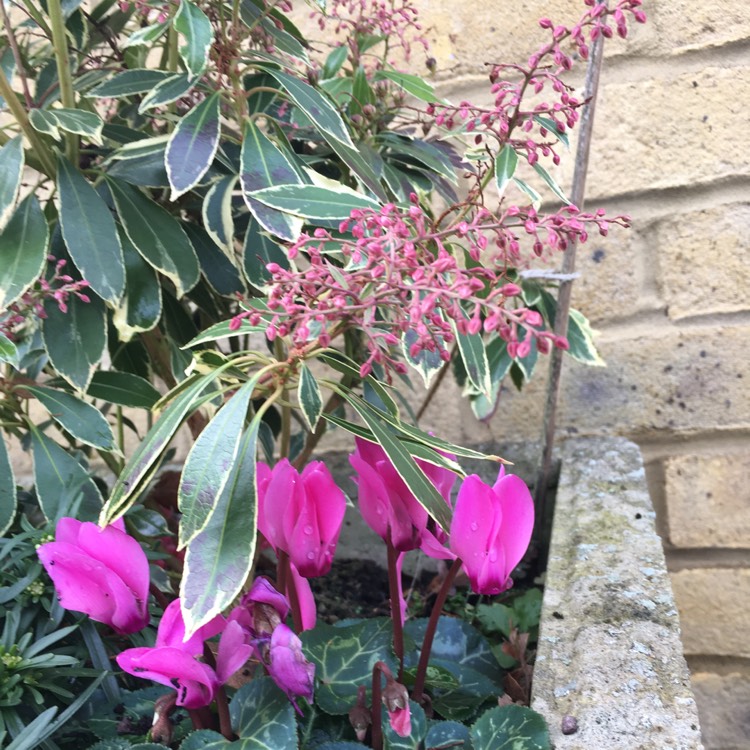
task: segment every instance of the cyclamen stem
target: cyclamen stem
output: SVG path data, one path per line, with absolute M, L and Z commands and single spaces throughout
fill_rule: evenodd
M 381 672 L 388 679 L 393 679 L 392 673 L 388 666 L 382 661 L 377 661 L 373 668 L 372 687 L 372 704 L 371 713 L 372 717 L 371 744 L 373 750 L 382 750 L 383 745 L 382 724 L 381 714 L 382 710 L 382 701 Z
M 232 730 L 227 697 L 223 685 L 216 690 L 216 702 L 220 731 L 223 736 L 228 740 L 233 740 L 235 736 Z M 204 658 L 207 664 L 215 669 L 216 667 L 216 659 L 213 653 L 206 643 L 204 645 Z
M 427 670 L 432 646 L 440 615 L 454 580 L 462 565 L 462 561 L 458 558 L 453 562 L 439 591 L 429 619 L 422 646 L 413 690 L 411 699 L 420 704 L 424 690 Z
M 387 550 L 389 589 L 391 605 L 391 616 L 393 624 L 393 639 L 394 651 L 399 662 L 399 672 L 398 681 L 403 683 L 404 655 L 404 648 L 403 625 L 401 607 L 401 587 L 399 583 L 398 557 L 399 553 L 391 543 L 387 541 Z
M 290 568 L 291 564 L 287 553 L 279 550 L 278 554 L 281 571 L 281 575 L 279 579 L 279 590 L 286 593 L 291 607 L 294 628 L 295 632 L 299 634 L 303 629 L 303 623 L 300 604 L 297 590 L 295 580 Z M 282 580 L 284 584 L 283 588 L 281 585 Z

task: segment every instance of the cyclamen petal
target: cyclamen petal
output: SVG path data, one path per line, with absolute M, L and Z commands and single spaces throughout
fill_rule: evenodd
M 218 615 L 192 635 L 190 639 L 185 640 L 185 627 L 181 610 L 180 599 L 176 599 L 169 604 L 163 614 L 158 627 L 155 646 L 177 648 L 194 656 L 200 656 L 203 651 L 203 642 L 221 632 L 225 624 L 225 617 Z
M 298 710 L 295 700 L 295 696 L 301 696 L 312 702 L 313 697 L 315 666 L 306 659 L 302 651 L 302 645 L 300 640 L 288 626 L 281 624 L 274 631 L 271 638 L 268 670 L 270 675 L 276 683 L 287 695 Z
M 408 704 L 405 707 L 388 712 L 389 721 L 392 728 L 400 737 L 409 737 L 411 733 L 411 723 L 410 708 Z

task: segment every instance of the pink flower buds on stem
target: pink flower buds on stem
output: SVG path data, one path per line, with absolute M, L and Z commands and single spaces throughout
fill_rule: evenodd
M 383 661 L 378 661 L 373 668 L 372 695 L 372 750 L 382 750 L 383 742 L 381 719 L 381 703 L 386 706 L 389 716 L 389 720 L 392 728 L 400 737 L 408 737 L 411 733 L 411 721 L 408 691 L 403 684 L 395 680 L 389 667 Z M 381 675 L 385 677 L 386 683 L 385 687 L 381 688 Z

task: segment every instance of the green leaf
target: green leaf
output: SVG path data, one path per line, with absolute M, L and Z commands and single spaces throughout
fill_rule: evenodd
M 480 421 L 485 421 L 493 415 L 499 402 L 502 382 L 507 375 L 513 362 L 507 352 L 507 343 L 497 335 L 486 345 L 486 352 L 490 371 L 491 389 L 488 395 L 478 394 L 471 397 L 471 408 Z
M 568 354 L 581 363 L 593 366 L 607 366 L 599 354 L 594 344 L 594 333 L 586 317 L 578 310 L 570 309 L 566 336 L 569 346 Z
M 95 292 L 106 301 L 116 303 L 123 293 L 125 278 L 123 255 L 114 220 L 105 202 L 83 176 L 65 158 L 58 156 L 58 184 L 60 207 L 60 220 L 64 241 L 76 266 Z
M 104 305 L 96 295 L 90 295 L 90 302 L 84 302 L 72 293 L 67 300 L 67 312 L 62 312 L 54 299 L 45 299 L 44 308 L 46 316 L 42 321 L 42 333 L 44 344 L 52 364 L 59 374 L 78 390 L 85 391 L 97 366 L 101 359 L 106 343 L 106 321 Z
M 545 168 L 537 162 L 532 165 L 533 168 L 540 176 L 560 200 L 569 205 L 572 204 L 563 191 Z
M 232 217 L 232 194 L 237 179 L 237 175 L 230 175 L 222 178 L 212 185 L 205 197 L 202 208 L 202 215 L 205 228 L 212 240 L 226 253 L 233 255 L 233 249 L 234 227 Z
M 172 190 L 170 198 L 173 201 L 196 185 L 210 167 L 217 150 L 220 136 L 220 92 L 215 92 L 193 109 L 179 121 L 169 140 L 165 155 L 166 168 Z M 187 0 L 183 0 L 180 6 L 180 11 L 187 4 Z
M 125 293 L 113 315 L 112 320 L 122 342 L 130 341 L 134 333 L 153 329 L 157 324 L 161 316 L 162 306 L 161 288 L 156 273 L 141 256 L 123 231 L 120 235 L 126 273 Z
M 512 179 L 519 189 L 527 195 L 531 199 L 531 203 L 534 209 L 538 211 L 541 205 L 541 198 L 540 194 L 523 180 L 514 176 Z
M 35 427 L 30 426 L 31 442 L 34 461 L 34 483 L 40 506 L 48 521 L 55 522 L 64 516 L 74 516 L 80 520 L 95 521 L 103 503 L 101 494 L 96 484 L 86 470 L 72 455 Z
M 341 388 L 336 384 L 335 389 L 359 414 L 368 426 L 399 474 L 415 497 L 428 513 L 446 531 L 450 528 L 451 512 L 445 500 L 415 461 L 407 449 L 394 433 L 392 428 L 382 418 L 377 410 L 355 394 Z
M 215 324 L 204 330 L 197 336 L 182 347 L 184 349 L 188 349 L 203 343 L 216 341 L 220 339 L 241 336 L 251 332 L 265 330 L 265 326 L 251 326 L 245 322 L 239 329 L 234 330 L 230 328 L 231 321 L 227 320 Z
M 64 391 L 42 386 L 33 386 L 29 385 L 24 387 L 35 396 L 56 422 L 73 436 L 85 444 L 107 451 L 115 450 L 114 439 L 109 425 L 103 415 L 90 404 Z
M 183 35 L 185 42 L 179 49 L 180 56 L 191 75 L 198 76 L 204 72 L 208 64 L 209 52 L 213 39 L 213 31 L 210 20 L 202 10 L 188 0 L 182 0 L 173 21 L 173 26 L 176 31 Z
M 26 291 L 41 274 L 46 259 L 48 240 L 48 226 L 38 200 L 32 195 L 28 195 L 18 206 L 0 235 L 0 310 L 6 309 Z
M 98 145 L 102 145 L 102 129 L 105 123 L 97 114 L 83 110 L 58 108 L 44 110 L 35 108 L 30 111 L 30 120 L 35 129 L 41 132 L 46 133 L 57 139 L 61 138 L 59 130 L 82 135 L 90 139 Z
M 374 618 L 339 626 L 319 624 L 312 630 L 305 631 L 300 636 L 307 656 L 316 666 L 316 686 L 315 702 L 323 710 L 332 715 L 346 714 L 356 701 L 358 686 L 367 685 L 369 696 L 372 682 L 372 671 L 376 661 L 384 661 L 394 672 L 397 668 L 392 652 L 392 632 L 390 620 L 383 618 Z
M 499 196 L 502 196 L 508 184 L 515 173 L 518 161 L 518 157 L 516 152 L 510 145 L 505 145 L 498 154 L 495 161 L 495 182 Z
M 169 442 L 187 415 L 195 406 L 204 390 L 221 373 L 221 367 L 185 385 L 178 395 L 173 399 L 131 457 L 115 483 L 107 503 L 103 509 L 100 521 L 101 525 L 107 525 L 123 515 L 135 500 L 133 496 L 167 447 Z
M 453 326 L 460 354 L 469 380 L 479 392 L 489 398 L 492 388 L 488 360 L 481 334 L 461 333 L 454 322 Z
M 540 116 L 534 116 L 533 120 L 551 133 L 568 149 L 570 148 L 570 144 L 568 136 L 564 131 L 559 130 L 557 125 L 554 120 Z
M 298 174 L 283 152 L 251 121 L 246 121 L 241 153 L 241 169 L 240 178 L 245 202 L 259 224 L 271 234 L 289 241 L 296 240 L 302 228 L 302 222 L 256 200 L 256 194 L 259 190 L 279 185 L 294 185 L 302 183 Z
M 19 135 L 7 142 L 0 150 L 0 231 L 4 228 L 12 214 L 19 192 L 24 165 L 24 155 L 22 137 Z
M 187 736 L 180 745 L 180 750 L 229 750 L 231 743 L 220 734 L 212 730 L 198 730 Z
M 128 238 L 139 253 L 151 266 L 169 278 L 174 284 L 178 297 L 182 296 L 198 282 L 200 270 L 197 258 L 188 237 L 176 219 L 137 188 L 112 178 L 107 178 L 107 184 L 110 189 L 118 215 Z
M 16 514 L 17 502 L 15 481 L 13 471 L 6 445 L 1 435 L 0 438 L 0 537 L 4 536 L 6 532 L 11 526 Z
M 139 105 L 138 112 L 142 114 L 153 108 L 163 106 L 172 102 L 184 96 L 190 92 L 197 82 L 197 78 L 188 74 L 177 73 L 165 78 L 155 85 L 143 99 Z
M 330 101 L 313 87 L 286 73 L 270 68 L 266 72 L 275 78 L 284 88 L 292 100 L 321 133 L 331 147 L 373 193 L 381 200 L 386 201 L 385 194 L 373 169 L 358 151 L 339 113 Z
M 291 703 L 269 676 L 250 681 L 238 690 L 230 704 L 230 714 L 232 726 L 240 738 L 236 744 L 244 750 L 298 750 L 295 713 Z
M 407 157 L 418 162 L 426 167 L 431 171 L 444 177 L 449 181 L 456 184 L 458 179 L 455 169 L 449 157 L 442 151 L 430 143 L 419 139 L 406 137 L 391 133 L 386 133 L 381 136 L 380 140 L 389 147 L 389 157 L 395 160 L 403 156 Z M 407 162 L 410 167 L 415 166 Z
M 267 269 L 267 263 L 276 262 L 281 268 L 290 269 L 290 263 L 285 249 L 275 242 L 263 231 L 254 217 L 249 222 L 244 239 L 243 252 L 243 264 L 245 276 L 250 284 L 260 291 L 264 291 L 271 277 L 271 273 Z
M 207 525 L 189 544 L 185 558 L 185 565 L 180 590 L 186 633 L 191 634 L 225 609 L 241 591 L 253 565 L 257 532 L 256 448 L 260 420 L 256 417 L 242 436 L 237 453 L 232 462 L 225 486 L 218 494 L 213 511 Z
M 245 295 L 246 287 L 239 270 L 234 263 L 234 255 L 233 250 L 231 261 L 229 256 L 219 248 L 203 228 L 194 224 L 187 224 L 183 226 L 197 255 L 201 270 L 211 287 L 220 295 L 236 298 L 237 294 Z
M 344 43 L 339 46 L 335 47 L 328 55 L 324 64 L 322 76 L 325 79 L 331 79 L 336 75 L 346 61 L 348 54 L 348 48 Z
M 527 707 L 512 705 L 490 708 L 471 726 L 471 736 L 475 750 L 550 750 L 549 734 L 545 720 L 541 715 Z
M 0 362 L 7 362 L 13 364 L 17 363 L 18 359 L 18 350 L 14 342 L 13 342 L 4 334 L 0 332 Z
M 443 101 L 435 92 L 431 84 L 416 75 L 404 73 L 396 71 L 382 70 L 378 70 L 375 76 L 375 80 L 389 80 L 395 83 L 408 93 L 418 99 L 427 103 L 431 103 Z
M 257 383 L 257 375 L 245 383 L 224 405 L 199 435 L 188 454 L 181 475 L 178 494 L 178 503 L 181 514 L 178 549 L 184 548 L 208 525 L 217 500 L 228 480 L 238 452 L 246 417 L 253 391 Z
M 382 710 L 381 717 L 384 746 L 384 750 L 419 750 L 423 747 L 422 741 L 425 737 L 427 729 L 427 723 L 424 711 L 420 705 L 410 699 L 409 703 L 411 723 L 411 733 L 406 737 L 401 737 L 391 726 L 387 711 Z
M 298 391 L 298 399 L 302 413 L 309 428 L 310 432 L 314 432 L 323 409 L 323 403 L 320 389 L 316 380 L 309 368 L 303 363 L 300 364 Z
M 402 337 L 402 351 L 406 360 L 421 376 L 427 389 L 429 387 L 433 379 L 445 365 L 438 351 L 430 351 L 426 349 L 421 350 L 416 356 L 412 356 L 410 349 L 412 345 L 416 343 L 419 337 L 415 330 L 409 328 Z
M 6 750 L 33 750 L 39 747 L 39 741 L 41 737 L 47 735 L 46 731 L 52 722 L 58 711 L 58 707 L 54 706 L 47 709 L 41 713 L 24 727 L 22 732 L 18 734 L 12 742 L 6 746 Z
M 114 371 L 98 370 L 94 375 L 88 387 L 87 396 L 126 407 L 151 409 L 160 398 L 160 393 L 146 380 L 134 374 Z
M 440 750 L 450 748 L 454 750 L 474 750 L 471 742 L 470 729 L 463 724 L 453 721 L 439 721 L 430 723 L 425 740 L 425 746 L 434 750 Z
M 148 46 L 159 38 L 167 29 L 169 25 L 169 20 L 164 22 L 155 24 L 141 28 L 136 31 L 121 44 L 121 49 L 126 49 L 132 47 L 144 45 Z
M 314 185 L 282 185 L 253 192 L 253 198 L 271 207 L 306 219 L 341 220 L 349 218 L 350 212 L 355 209 L 379 209 L 380 205 L 377 201 L 343 186 L 335 190 Z
M 132 70 L 125 70 L 112 76 L 109 80 L 99 84 L 85 95 L 89 97 L 104 99 L 116 99 L 122 96 L 128 96 L 145 93 L 169 78 L 173 78 L 174 74 L 164 70 L 155 70 L 144 68 L 136 68 Z

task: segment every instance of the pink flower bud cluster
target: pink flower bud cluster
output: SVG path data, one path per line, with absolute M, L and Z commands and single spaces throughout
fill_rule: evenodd
M 555 149 L 557 137 L 550 138 L 550 122 L 560 134 L 576 126 L 578 110 L 585 102 L 572 95 L 573 89 L 562 81 L 560 75 L 572 68 L 573 59 L 569 51 L 571 43 L 581 58 L 586 59 L 589 53 L 589 42 L 600 36 L 611 37 L 615 33 L 624 38 L 628 32 L 628 13 L 638 24 L 647 20 L 641 8 L 642 0 L 618 0 L 614 8 L 589 0 L 585 0 L 588 9 L 574 26 L 555 25 L 548 17 L 540 20 L 541 27 L 550 30 L 552 39 L 529 58 L 526 66 L 502 64 L 493 66 L 490 75 L 491 90 L 495 105 L 483 108 L 463 100 L 458 106 L 437 104 L 430 105 L 427 110 L 437 126 L 452 130 L 460 128 L 469 133 L 476 133 L 475 140 L 478 145 L 487 137 L 495 139 L 500 147 L 509 142 L 517 152 L 524 152 L 532 166 L 541 156 L 550 157 L 556 165 L 561 161 Z M 532 107 L 522 108 L 526 93 L 533 92 L 538 98 L 551 87 L 553 93 L 552 101 L 540 100 Z M 526 136 L 513 138 L 513 132 L 518 126 Z
M 71 293 L 87 304 L 91 299 L 82 291 L 90 285 L 84 280 L 76 281 L 69 275 L 62 273 L 66 263 L 65 259 L 55 261 L 54 256 L 49 256 L 48 260 L 55 263 L 53 276 L 49 279 L 39 278 L 30 289 L 26 292 L 4 312 L 0 311 L 0 333 L 12 341 L 16 340 L 22 327 L 32 318 L 43 319 L 47 317 L 44 307 L 44 301 L 51 298 L 55 300 L 61 312 L 67 313 L 67 303 Z
M 407 209 L 388 203 L 380 209 L 355 210 L 339 227 L 339 235 L 319 227 L 312 236 L 304 234 L 288 250 L 293 266 L 288 270 L 272 262 L 266 267 L 272 275 L 267 299 L 270 316 L 251 309 L 238 314 L 230 324 L 236 329 L 245 318 L 255 326 L 266 320 L 268 337 L 289 336 L 298 348 L 314 340 L 327 347 L 335 336 L 352 327 L 361 330 L 369 355 L 360 369 L 364 377 L 376 363 L 403 374 L 406 368 L 397 351 L 406 332 L 410 333 L 408 355 L 416 359 L 423 351 L 436 352 L 447 362 L 456 331 L 465 334 L 496 331 L 507 343 L 512 356 L 526 356 L 534 338 L 540 351 L 547 352 L 551 346 L 565 347 L 568 343 L 544 329 L 541 314 L 522 305 L 520 287 L 508 281 L 507 271 L 525 264 L 522 247 L 538 256 L 547 248 L 563 251 L 572 240 L 584 242 L 592 225 L 604 234 L 612 220 L 623 224 L 623 217 L 607 221 L 602 212 L 588 215 L 569 205 L 554 214 L 541 216 L 531 207 L 510 206 L 499 218 L 481 207 L 442 228 L 435 226 L 414 195 Z M 473 263 L 464 263 L 464 249 Z M 337 263 L 330 256 L 334 249 Z

